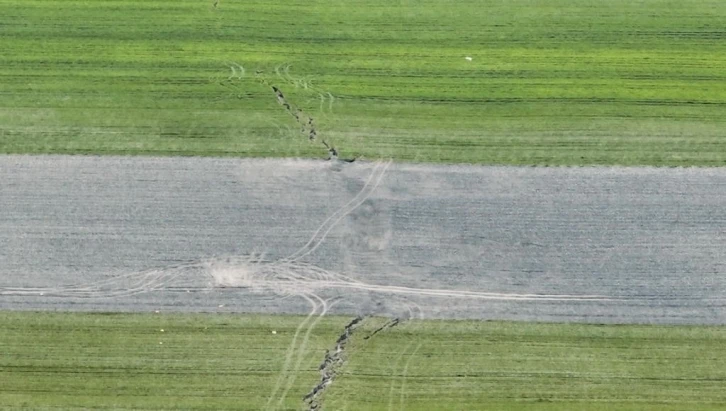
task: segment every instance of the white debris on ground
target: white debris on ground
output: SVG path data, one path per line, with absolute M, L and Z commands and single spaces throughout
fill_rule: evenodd
M 468 61 L 472 61 L 473 59 L 472 57 L 468 56 L 467 56 L 464 58 Z

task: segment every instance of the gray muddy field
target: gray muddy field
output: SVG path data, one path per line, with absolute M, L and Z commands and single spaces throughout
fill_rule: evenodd
M 662 323 L 726 323 L 726 169 L 580 168 L 530 168 L 418 165 L 383 162 L 334 163 L 325 161 L 41 156 L 0 156 L 0 309 L 282 312 L 376 314 L 406 317 Z

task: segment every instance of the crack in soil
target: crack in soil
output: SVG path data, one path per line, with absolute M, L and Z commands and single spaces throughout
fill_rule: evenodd
M 394 318 L 375 330 L 370 334 L 364 337 L 364 341 L 369 339 L 378 333 L 385 330 L 396 326 L 400 324 L 400 319 L 398 318 Z
M 256 70 L 255 75 L 257 80 L 263 85 L 270 88 L 274 92 L 277 102 L 293 117 L 300 128 L 300 132 L 307 137 L 311 143 L 316 141 L 319 135 L 314 118 L 306 113 L 287 99 L 281 89 L 275 85 L 270 83 L 264 76 L 264 72 L 260 70 Z M 231 63 L 230 67 L 232 74 L 225 80 L 218 83 L 224 87 L 230 88 L 235 92 L 238 98 L 242 98 L 241 92 L 234 87 L 234 80 L 242 78 L 245 74 L 245 68 L 236 63 Z M 347 159 L 340 159 L 338 156 L 338 150 L 323 139 L 322 143 L 328 151 L 329 156 L 328 159 L 333 161 L 351 163 L 357 160 L 358 156 Z M 214 7 L 216 8 L 219 0 L 215 0 Z M 281 76 L 278 69 L 276 71 L 278 76 Z M 328 93 L 331 99 L 332 106 L 332 94 Z M 299 85 L 295 83 L 296 87 Z
M 353 333 L 355 328 L 365 319 L 359 316 L 353 319 L 350 323 L 346 325 L 343 332 L 336 341 L 335 351 L 331 354 L 330 350 L 326 350 L 325 357 L 319 368 L 321 375 L 321 380 L 310 392 L 303 397 L 303 399 L 307 406 L 309 411 L 318 411 L 322 409 L 322 405 L 321 396 L 324 390 L 330 385 L 337 375 L 340 369 L 344 364 L 346 360 L 345 355 L 345 348 Z
M 262 79 L 260 81 L 265 85 L 271 87 L 276 96 L 278 102 L 295 120 L 301 128 L 301 133 L 307 136 L 310 142 L 315 142 L 318 136 L 318 131 L 315 125 L 314 118 L 304 112 L 298 107 L 288 101 L 281 89 L 274 85 L 269 84 L 266 80 Z M 329 145 L 325 140 L 322 140 L 322 144 L 327 148 L 329 155 L 328 160 L 344 161 L 349 163 L 355 161 L 357 157 L 350 159 L 339 159 L 337 149 L 333 146 Z
M 310 142 L 314 142 L 316 140 L 318 133 L 314 123 L 314 118 L 306 114 L 299 108 L 288 101 L 280 89 L 273 85 L 268 85 L 271 87 L 277 98 L 278 103 L 283 106 L 288 113 L 292 116 L 301 127 L 301 133 L 307 135 Z M 327 146 L 324 141 L 323 144 Z

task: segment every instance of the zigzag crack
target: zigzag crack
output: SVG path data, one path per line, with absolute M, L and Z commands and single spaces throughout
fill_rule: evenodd
M 322 404 L 321 397 L 324 391 L 333 381 L 337 375 L 340 369 L 345 364 L 345 348 L 353 333 L 355 328 L 365 319 L 359 316 L 353 319 L 350 323 L 346 325 L 343 332 L 336 341 L 335 351 L 331 354 L 330 350 L 326 350 L 325 357 L 319 368 L 321 375 L 321 380 L 310 392 L 302 398 L 308 407 L 308 411 L 318 411 L 322 409 Z

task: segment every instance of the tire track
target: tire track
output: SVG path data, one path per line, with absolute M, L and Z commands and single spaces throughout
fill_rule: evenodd
M 301 366 L 309 338 L 312 331 L 320 320 L 321 320 L 332 306 L 333 305 L 328 305 L 326 301 L 316 295 L 312 294 L 311 297 L 317 300 L 321 308 L 322 308 L 320 313 L 307 329 L 302 341 L 300 345 L 297 349 L 298 352 L 295 367 L 288 374 L 287 383 L 278 401 L 277 408 L 278 409 L 282 407 L 284 401 L 293 385 Z
M 406 385 L 407 377 L 409 366 L 411 362 L 418 352 L 421 347 L 422 347 L 423 343 L 419 342 L 413 352 L 409 356 L 404 366 L 402 373 L 402 378 L 400 391 L 399 404 L 399 410 L 405 410 L 406 390 Z
M 408 350 L 414 343 L 413 341 L 410 341 L 398 355 L 394 361 L 390 369 L 390 375 L 391 381 L 389 385 L 388 402 L 388 410 L 391 411 L 394 409 L 394 392 L 396 384 L 396 372 L 403 357 Z
M 266 404 L 265 410 L 275 410 L 279 404 L 279 402 L 274 408 L 272 402 L 279 398 L 277 394 L 285 380 L 289 378 L 289 368 L 298 349 L 297 338 L 303 329 L 310 329 L 307 326 L 309 321 L 314 317 L 320 307 L 316 301 L 308 297 L 304 297 L 311 305 L 311 310 L 304 320 L 297 327 L 290 344 L 285 354 L 285 359 L 282 368 Z

